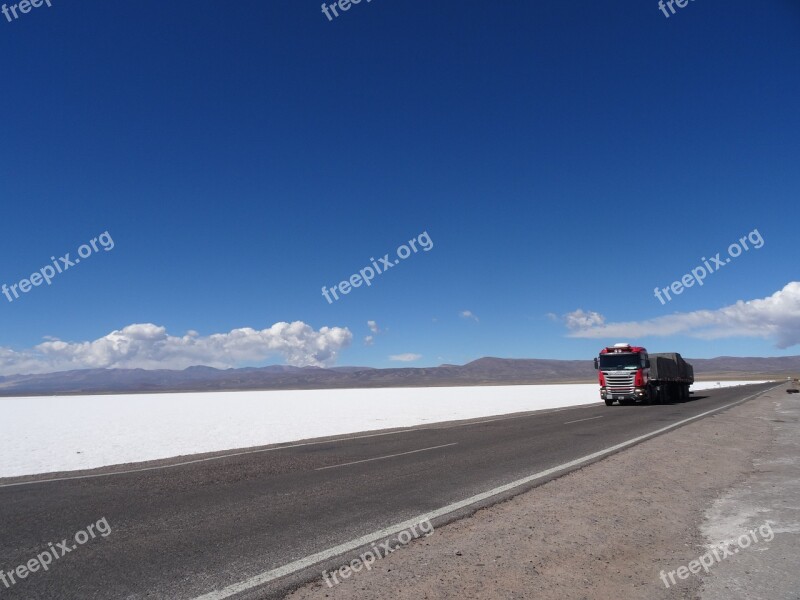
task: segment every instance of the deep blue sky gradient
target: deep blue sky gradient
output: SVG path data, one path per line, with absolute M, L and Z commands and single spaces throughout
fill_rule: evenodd
M 567 338 L 565 326 L 546 317 L 579 309 L 599 311 L 610 321 L 639 320 L 766 297 L 798 277 L 800 143 L 800 3 L 788 0 L 697 0 L 667 20 L 651 0 L 489 3 L 376 0 L 361 3 L 331 23 L 320 13 L 320 1 L 122 2 L 54 0 L 9 24 L 0 16 L 1 130 L 0 137 L 0 282 L 12 284 L 106 229 L 117 245 L 11 304 L 0 296 L 0 347 L 29 348 L 48 335 L 75 341 L 95 339 L 131 323 L 156 322 L 178 336 L 191 329 L 207 334 L 294 320 L 350 328 L 356 338 L 339 363 L 386 366 L 390 354 L 420 353 L 418 364 L 461 363 L 482 356 L 574 358 L 592 357 L 604 341 Z M 654 286 L 665 286 L 756 227 L 767 242 L 663 307 L 653 296 Z M 436 245 L 330 306 L 320 293 L 425 230 Z M 744 338 L 710 341 L 678 337 L 628 340 L 690 356 L 799 354 L 797 346 L 778 351 L 770 340 Z M 370 347 L 361 344 L 371 318 L 385 330 Z M 472 310 L 480 321 L 458 317 L 461 310 Z

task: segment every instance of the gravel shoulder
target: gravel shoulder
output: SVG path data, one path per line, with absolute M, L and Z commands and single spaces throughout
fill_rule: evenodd
M 772 395 L 772 408 L 759 418 L 765 420 L 772 429 L 772 442 L 765 452 L 755 457 L 753 470 L 747 478 L 727 491 L 708 508 L 702 528 L 710 549 L 727 547 L 730 554 L 728 558 L 718 561 L 703 582 L 701 600 L 800 600 L 800 578 L 797 574 L 797 558 L 800 554 L 800 397 L 775 391 Z
M 330 587 L 321 579 L 289 594 L 292 600 L 326 598 L 363 599 L 387 596 L 412 599 L 484 598 L 489 599 L 536 598 L 541 600 L 615 598 L 648 599 L 699 598 L 704 578 L 715 577 L 714 568 L 736 569 L 734 558 L 712 568 L 712 575 L 692 575 L 667 589 L 659 574 L 690 563 L 707 551 L 710 536 L 706 515 L 726 494 L 744 485 L 757 474 L 757 460 L 790 460 L 784 454 L 797 451 L 797 444 L 779 443 L 779 428 L 786 424 L 775 422 L 775 413 L 795 400 L 780 387 L 744 404 L 663 435 L 438 529 L 429 537 L 421 537 L 354 574 Z M 786 484 L 792 474 L 787 471 L 783 480 Z M 793 491 L 786 486 L 775 493 Z M 776 545 L 774 560 L 782 552 Z M 796 468 L 796 455 L 790 459 Z

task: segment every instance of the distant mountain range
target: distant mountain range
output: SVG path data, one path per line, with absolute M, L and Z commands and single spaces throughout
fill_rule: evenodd
M 200 366 L 178 370 L 111 369 L 87 369 L 36 375 L 20 375 L 0 377 L 0 396 L 33 395 L 209 391 L 394 387 L 496 385 L 595 382 L 596 376 L 591 360 L 509 359 L 485 357 L 461 366 L 448 364 L 430 368 L 399 368 L 337 367 L 331 368 L 276 366 L 257 368 L 219 369 Z M 769 358 L 745 357 L 721 357 L 710 359 L 686 359 L 693 365 L 697 379 L 772 379 L 800 376 L 800 356 Z

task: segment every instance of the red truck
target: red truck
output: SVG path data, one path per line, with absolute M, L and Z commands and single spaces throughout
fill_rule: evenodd
M 598 373 L 601 399 L 610 407 L 617 400 L 621 405 L 639 402 L 658 404 L 688 400 L 690 396 L 689 388 L 694 381 L 692 366 L 677 353 L 668 353 L 648 354 L 646 348 L 623 343 L 619 343 L 602 349 L 598 357 L 594 359 L 594 366 Z

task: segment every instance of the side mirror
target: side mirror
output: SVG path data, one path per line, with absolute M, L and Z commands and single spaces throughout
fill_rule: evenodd
M 647 358 L 644 362 L 644 368 L 650 368 L 650 360 L 648 359 Z
M 597 370 L 599 369 L 599 365 L 598 360 L 597 358 L 594 358 L 594 369 Z

